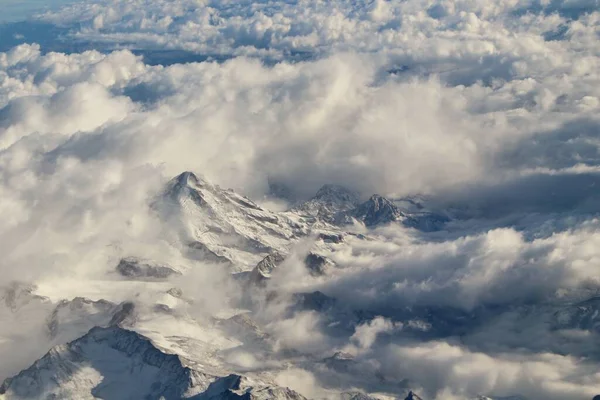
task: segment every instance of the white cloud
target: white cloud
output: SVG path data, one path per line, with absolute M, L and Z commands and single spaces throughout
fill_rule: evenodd
M 412 346 L 400 346 L 392 345 L 380 354 L 385 374 L 404 376 L 423 389 L 425 393 L 435 399 L 456 398 L 474 398 L 477 394 L 486 393 L 502 396 L 521 395 L 533 399 L 591 399 L 600 389 L 600 379 L 593 365 L 570 357 L 551 354 L 543 354 L 523 356 L 510 354 L 493 356 L 468 351 L 458 346 L 443 342 L 431 342 Z
M 370 348 L 375 342 L 379 334 L 393 331 L 395 329 L 401 328 L 401 325 L 396 324 L 387 319 L 381 317 L 377 317 L 368 322 L 357 326 L 354 333 L 350 338 L 351 341 L 356 343 L 360 349 L 365 349 Z
M 274 348 L 275 351 L 297 351 L 310 354 L 320 354 L 330 349 L 329 339 L 322 333 L 319 324 L 319 316 L 313 312 L 303 312 L 295 314 L 292 318 L 279 320 L 275 319 L 266 326 L 267 331 L 272 333 L 277 339 L 277 342 Z
M 351 248 L 352 254 L 337 252 L 332 255 L 338 264 L 346 266 L 344 273 L 324 284 L 322 290 L 355 306 L 385 310 L 392 310 L 405 304 L 441 307 L 455 307 L 471 310 L 482 305 L 516 305 L 540 302 L 563 298 L 577 298 L 585 293 L 592 294 L 600 285 L 595 272 L 595 261 L 597 257 L 594 244 L 598 239 L 597 222 L 591 222 L 580 229 L 558 233 L 546 238 L 526 242 L 521 234 L 512 229 L 501 229 L 491 230 L 484 234 L 435 243 L 406 242 L 401 235 L 385 247 L 367 242 L 355 242 Z M 399 244 L 390 244 L 397 239 Z
M 54 290 L 57 296 L 70 282 L 103 279 L 120 257 L 134 254 L 172 263 L 184 262 L 192 271 L 179 284 L 193 294 L 201 310 L 186 309 L 199 318 L 216 311 L 227 299 L 225 277 L 210 266 L 185 260 L 169 231 L 148 212 L 147 203 L 167 179 L 185 170 L 195 170 L 216 183 L 262 199 L 270 181 L 287 185 L 300 198 L 310 197 L 324 183 L 342 184 L 367 196 L 375 192 L 385 195 L 431 194 L 433 201 L 468 220 L 449 225 L 450 231 L 426 235 L 402 228 L 379 228 L 373 241 L 349 238 L 328 255 L 339 265 L 327 282 L 307 277 L 298 259 L 289 261 L 289 269 L 274 278 L 271 287 L 286 291 L 321 289 L 350 309 L 385 311 L 410 306 L 452 308 L 470 312 L 484 306 L 516 307 L 578 300 L 598 293 L 597 262 L 599 258 L 598 193 L 600 87 L 597 1 L 385 1 L 273 2 L 108 0 L 74 5 L 43 18 L 73 28 L 71 39 L 85 40 L 87 46 L 139 48 L 146 54 L 167 49 L 230 57 L 229 61 L 151 66 L 128 50 L 111 52 L 49 53 L 31 43 L 0 54 L 0 268 L 6 281 L 16 278 L 39 283 L 65 281 Z M 598 376 L 590 364 L 579 359 L 595 336 L 579 330 L 559 344 L 549 333 L 536 348 L 522 334 L 498 344 L 503 353 L 483 353 L 482 330 L 465 339 L 465 348 L 441 339 L 431 342 L 378 344 L 378 335 L 385 332 L 392 342 L 406 338 L 398 323 L 382 317 L 362 322 L 354 331 L 331 334 L 323 317 L 312 311 L 286 315 L 277 306 L 258 315 L 277 344 L 275 358 L 289 350 L 320 357 L 333 348 L 354 349 L 359 361 L 386 372 L 388 379 L 408 378 L 431 395 L 446 399 L 479 394 L 525 394 L 532 399 L 589 398 L 599 390 Z M 277 378 L 310 393 L 321 393 L 317 375 L 295 369 Z M 242 350 L 231 354 L 230 362 L 245 368 L 260 367 L 264 361 Z M 516 312 L 496 321 L 497 337 L 514 329 Z M 435 322 L 417 320 L 423 332 L 436 332 Z M 528 332 L 538 332 L 544 321 L 536 321 Z

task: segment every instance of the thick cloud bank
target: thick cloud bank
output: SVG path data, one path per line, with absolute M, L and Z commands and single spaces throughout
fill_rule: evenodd
M 281 365 L 292 351 L 299 368 L 282 371 L 276 380 L 313 398 L 326 398 L 333 389 L 355 389 L 388 397 L 410 387 L 428 399 L 474 399 L 477 395 L 584 400 L 600 393 L 598 333 L 594 317 L 585 314 L 599 292 L 600 213 L 600 5 L 597 0 L 505 1 L 462 0 L 458 1 L 204 1 L 105 0 L 78 3 L 39 17 L 62 28 L 60 42 L 91 50 L 76 52 L 47 52 L 35 42 L 20 45 L 0 54 L 0 270 L 4 281 L 32 282 L 57 298 L 101 295 L 107 272 L 122 258 L 133 254 L 179 266 L 190 273 L 178 285 L 195 292 L 202 309 L 185 308 L 192 315 L 216 314 L 230 298 L 223 290 L 233 284 L 224 271 L 187 259 L 175 234 L 151 210 L 150 204 L 168 180 L 186 170 L 196 171 L 215 184 L 232 189 L 262 203 L 292 206 L 313 196 L 322 185 L 331 183 L 349 188 L 365 200 L 375 193 L 392 198 L 415 196 L 450 220 L 440 231 L 424 232 L 394 224 L 370 230 L 360 227 L 342 244 L 321 249 L 338 267 L 325 278 L 299 273 L 293 260 L 266 288 L 288 295 L 320 291 L 340 304 L 361 316 L 346 331 L 313 309 L 290 314 L 287 305 L 265 306 L 256 316 L 276 342 L 274 353 L 268 356 L 255 349 L 230 351 L 230 364 L 249 370 Z M 333 350 L 353 358 L 342 374 L 336 366 L 349 360 L 331 359 L 322 365 L 298 362 Z M 17 361 L 0 369 L 0 380 L 28 365 L 19 354 L 7 353 Z M 134 295 L 117 284 L 110 288 L 112 302 L 128 300 Z M 168 60 L 162 66 L 148 60 L 158 52 Z M 0 329 L 2 336 L 16 341 L 17 331 Z M 152 296 L 139 288 L 139 303 Z M 193 56 L 206 62 L 179 63 Z M 274 186 L 286 196 L 274 199 Z M 309 245 L 300 243 L 299 260 Z M 19 323 L 0 313 L 1 320 Z

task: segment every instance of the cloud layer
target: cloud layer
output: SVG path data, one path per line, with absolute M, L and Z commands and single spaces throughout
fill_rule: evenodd
M 0 269 L 6 281 L 21 280 L 36 283 L 102 279 L 120 257 L 138 253 L 155 260 L 189 265 L 169 230 L 149 210 L 148 203 L 167 180 L 187 169 L 201 173 L 209 180 L 262 201 L 275 183 L 288 188 L 295 200 L 308 199 L 325 183 L 344 185 L 366 198 L 374 193 L 390 196 L 426 195 L 430 205 L 454 217 L 445 231 L 425 234 L 401 227 L 384 227 L 369 233 L 374 240 L 353 239 L 321 249 L 340 266 L 329 279 L 273 277 L 273 288 L 286 292 L 321 290 L 351 310 L 368 311 L 372 317 L 349 330 L 329 327 L 327 317 L 306 310 L 289 316 L 289 309 L 261 310 L 265 328 L 276 340 L 274 359 L 292 350 L 311 357 L 332 348 L 352 353 L 358 388 L 373 392 L 378 388 L 357 378 L 383 375 L 381 387 L 399 391 L 398 375 L 432 399 L 464 399 L 480 394 L 506 396 L 519 393 L 531 399 L 589 399 L 600 391 L 600 381 L 595 371 L 597 332 L 587 326 L 568 331 L 549 328 L 557 309 L 598 295 L 600 151 L 600 54 L 598 1 L 340 1 L 176 1 L 110 0 L 78 3 L 40 18 L 66 28 L 67 39 L 91 50 L 79 52 L 50 52 L 30 42 L 0 54 Z M 308 393 L 327 393 L 328 378 L 350 385 L 334 368 L 314 365 L 280 376 L 281 380 Z M 208 284 L 223 285 L 223 275 L 198 262 L 186 285 L 204 285 L 206 309 L 189 313 L 214 313 L 222 299 Z M 453 317 L 475 319 L 466 329 L 435 330 Z M 259 354 L 241 353 L 230 358 L 250 369 L 261 363 Z M 220 60 L 197 63 L 171 62 L 191 54 Z M 175 57 L 163 66 L 148 61 L 157 51 Z M 406 308 L 429 311 L 430 322 L 405 312 Z M 538 320 L 524 313 L 534 306 Z M 115 291 L 115 301 L 128 297 Z

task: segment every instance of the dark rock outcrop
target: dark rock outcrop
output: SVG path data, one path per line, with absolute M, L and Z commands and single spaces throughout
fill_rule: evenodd
M 180 272 L 168 266 L 153 263 L 148 261 L 144 261 L 134 257 L 122 258 L 116 268 L 116 270 L 120 275 L 129 279 L 158 280 L 165 280 L 174 275 L 180 275 Z
M 334 266 L 334 262 L 324 256 L 310 252 L 305 258 L 304 263 L 310 274 L 314 276 L 321 276 L 326 274 L 328 269 Z

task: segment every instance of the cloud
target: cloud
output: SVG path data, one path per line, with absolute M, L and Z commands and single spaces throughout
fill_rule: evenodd
M 425 243 L 391 244 L 384 248 L 372 247 L 369 242 L 353 243 L 352 254 L 333 254 L 335 261 L 347 269 L 337 278 L 331 279 L 322 286 L 322 290 L 354 306 L 389 312 L 413 305 L 462 308 L 468 311 L 480 306 L 498 306 L 528 304 L 547 301 L 563 297 L 569 299 L 589 290 L 590 295 L 599 285 L 594 272 L 595 253 L 591 244 L 597 239 L 597 222 L 590 222 L 579 229 L 555 234 L 547 238 L 525 241 L 522 234 L 512 229 L 501 229 L 491 230 L 484 234 L 437 243 Z
M 310 312 L 302 312 L 294 315 L 294 317 L 283 320 L 279 320 L 275 319 L 266 326 L 268 332 L 272 332 L 277 339 L 277 342 L 274 348 L 275 351 L 298 351 L 302 353 L 309 353 L 318 354 L 330 348 L 327 337 L 321 333 L 319 317 L 316 313 Z
M 350 338 L 350 340 L 356 343 L 361 349 L 369 348 L 374 344 L 378 334 L 394 331 L 393 330 L 401 327 L 386 319 L 381 317 L 377 317 L 366 323 L 358 326 L 357 326 L 354 333 Z
M 496 396 L 511 396 L 518 394 L 534 399 L 562 399 L 566 397 L 576 399 L 588 399 L 593 397 L 600 387 L 600 382 L 592 364 L 565 356 L 550 354 L 541 354 L 525 357 L 513 354 L 492 356 L 481 353 L 474 353 L 455 345 L 443 342 L 431 342 L 412 346 L 400 346 L 392 345 L 379 355 L 384 373 L 390 376 L 399 375 L 407 377 L 415 385 L 419 385 L 429 398 L 442 399 L 474 398 L 481 393 L 492 394 Z
M 276 383 L 282 386 L 290 388 L 310 398 L 327 398 L 327 393 L 318 383 L 314 376 L 308 371 L 301 369 L 286 369 L 278 374 L 275 379 Z
M 97 149 L 92 157 L 102 157 L 108 150 L 121 153 L 130 148 L 136 163 L 165 163 L 171 175 L 188 168 L 202 171 L 212 180 L 253 193 L 265 192 L 267 177 L 283 181 L 306 197 L 325 182 L 336 181 L 365 191 L 400 192 L 427 190 L 472 178 L 481 162 L 477 149 L 476 125 L 469 123 L 464 110 L 449 103 L 449 98 L 460 94 L 434 80 L 404 83 L 391 80 L 375 87 L 371 86 L 376 66 L 355 55 L 340 55 L 314 63 L 266 67 L 255 61 L 238 59 L 222 64 L 196 64 L 159 68 L 145 67 L 125 53 L 107 55 L 91 54 L 86 66 L 77 56 L 60 62 L 74 62 L 78 69 L 66 75 L 61 69 L 48 70 L 39 66 L 58 61 L 54 53 L 43 56 L 34 48 L 25 46 L 5 55 L 7 75 L 23 74 L 19 79 L 21 87 L 30 80 L 41 83 L 21 93 L 14 91 L 4 110 L 3 146 L 7 147 L 29 133 L 79 134 L 63 145 L 60 151 L 73 152 L 80 146 L 89 149 L 92 139 Z M 142 105 L 132 101 L 142 91 L 153 103 Z M 403 119 L 400 126 L 388 118 L 392 112 Z M 390 169 L 402 167 L 404 175 L 390 174 Z M 428 113 L 436 113 L 437 119 L 427 119 Z M 171 126 L 171 135 L 164 135 L 166 127 Z M 420 101 L 410 101 L 418 91 Z M 117 67 L 122 58 L 126 64 Z M 443 129 L 454 124 L 454 130 Z M 285 141 L 273 139 L 285 136 Z
M 433 398 L 459 398 L 481 394 L 508 395 L 519 393 L 532 398 L 591 398 L 599 384 L 592 362 L 580 359 L 592 348 L 596 335 L 585 329 L 555 332 L 548 327 L 549 314 L 598 293 L 598 109 L 600 105 L 597 1 L 390 1 L 270 2 L 105 0 L 95 3 L 80 2 L 41 18 L 69 30 L 68 41 L 90 51 L 48 52 L 46 47 L 27 43 L 0 54 L 0 270 L 6 282 L 16 279 L 38 283 L 54 298 L 87 290 L 120 300 L 135 296 L 107 283 L 120 257 L 135 255 L 184 267 L 186 277 L 167 283 L 181 286 L 194 303 L 180 309 L 202 321 L 239 299 L 236 284 L 213 265 L 186 259 L 170 226 L 150 211 L 148 204 L 167 180 L 187 169 L 199 172 L 212 182 L 262 200 L 273 182 L 288 188 L 296 199 L 310 198 L 323 183 L 344 184 L 366 198 L 375 192 L 389 197 L 423 194 L 429 204 L 453 217 L 445 231 L 426 234 L 396 225 L 367 232 L 367 239 L 348 236 L 343 244 L 319 248 L 338 265 L 323 279 L 310 278 L 300 263 L 312 242 L 302 243 L 268 287 L 284 294 L 320 290 L 342 303 L 340 315 L 304 311 L 290 313 L 286 301 L 257 311 L 255 317 L 274 339 L 273 359 L 265 360 L 246 347 L 230 353 L 229 363 L 250 369 L 272 366 L 292 352 L 313 361 L 339 349 L 353 350 L 356 366 L 336 381 L 374 391 L 375 371 L 385 374 L 381 386 L 397 392 L 406 380 Z M 279 375 L 278 380 L 312 395 L 331 389 L 308 364 Z M 176 63 L 181 54 L 217 58 L 220 62 Z M 147 63 L 152 54 L 171 59 L 168 66 Z M 141 303 L 156 301 L 151 293 L 137 296 Z M 532 319 L 523 310 L 540 310 Z M 370 372 L 356 380 L 355 371 Z M 468 316 L 472 323 L 455 324 Z

